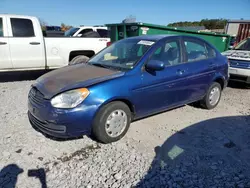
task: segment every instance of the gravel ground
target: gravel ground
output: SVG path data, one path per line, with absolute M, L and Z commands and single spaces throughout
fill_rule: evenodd
M 250 115 L 250 90 L 238 88 L 228 88 L 224 91 L 221 102 L 216 109 L 209 111 L 197 108 L 189 105 L 135 122 L 131 126 L 126 136 L 118 142 L 106 145 L 99 144 L 87 137 L 75 140 L 57 141 L 47 138 L 33 129 L 30 125 L 27 118 L 27 96 L 30 85 L 35 81 L 16 81 L 12 82 L 0 83 L 0 125 L 1 129 L 0 136 L 0 187 L 18 187 L 22 188 L 31 187 L 73 187 L 98 187 L 102 188 L 109 187 L 115 188 L 120 187 L 250 187 Z

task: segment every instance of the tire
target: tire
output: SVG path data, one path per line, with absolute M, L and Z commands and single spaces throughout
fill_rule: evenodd
M 206 109 L 210 110 L 216 107 L 220 101 L 221 97 L 221 90 L 222 92 L 221 85 L 219 83 L 215 82 L 209 87 L 209 88 L 205 97 L 203 98 L 201 102 L 201 106 Z M 215 100 L 210 100 L 210 94 L 211 96 L 212 92 L 216 92 L 214 91 L 218 91 L 217 96 L 216 94 Z
M 83 55 L 79 55 L 75 57 L 69 62 L 69 65 L 73 65 L 82 63 L 86 63 L 89 59 L 89 57 Z
M 117 102 L 112 102 L 102 107 L 96 115 L 93 122 L 92 129 L 92 135 L 99 141 L 106 144 L 118 141 L 119 140 L 126 134 L 129 128 L 131 121 L 131 112 L 129 108 L 126 104 L 122 102 L 116 101 Z M 124 119 L 120 119 L 121 124 L 117 126 L 117 124 L 115 124 L 118 128 L 123 127 L 120 131 L 121 131 L 119 135 L 115 136 L 117 135 L 112 136 L 110 135 L 111 133 L 107 129 L 108 126 L 110 130 L 111 128 L 112 130 L 111 122 L 109 126 L 107 122 L 111 114 L 118 111 L 122 111 L 126 114 L 127 120 L 125 124 L 124 122 L 124 126 L 119 126 L 121 125 L 123 121 L 122 120 Z M 114 129 L 113 134 L 117 131 Z M 125 117 L 124 113 L 122 117 Z M 112 122 L 112 119 L 109 121 Z M 115 115 L 117 118 L 118 116 Z M 119 123 L 119 118 L 118 121 Z
M 246 84 L 245 88 L 246 86 L 246 89 L 250 89 L 250 84 Z

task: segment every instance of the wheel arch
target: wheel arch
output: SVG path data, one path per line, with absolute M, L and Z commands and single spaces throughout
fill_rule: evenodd
M 227 85 L 227 84 L 226 80 L 224 76 L 219 74 L 220 75 L 216 75 L 213 79 L 213 82 L 216 82 L 220 84 L 222 91 Z
M 124 97 L 115 97 L 117 98 L 112 98 L 108 100 L 107 100 L 101 104 L 95 114 L 96 117 L 96 115 L 102 107 L 112 102 L 122 102 L 126 104 L 129 108 L 131 112 L 131 114 L 132 120 L 133 120 L 136 114 L 136 110 L 134 105 L 128 98 Z
M 68 60 L 70 63 L 71 60 L 77 56 L 82 55 L 86 56 L 90 58 L 95 55 L 95 52 L 92 50 L 79 50 L 75 51 L 71 51 L 69 54 L 69 58 Z

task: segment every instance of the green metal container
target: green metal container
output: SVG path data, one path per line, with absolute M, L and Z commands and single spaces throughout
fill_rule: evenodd
M 129 37 L 137 36 L 142 35 L 146 35 L 167 34 L 174 34 L 194 36 L 202 38 L 207 41 L 214 46 L 221 52 L 228 50 L 229 48 L 231 37 L 230 35 L 213 33 L 209 32 L 202 32 L 192 31 L 163 26 L 161 25 L 157 25 L 145 23 L 120 23 L 118 24 L 106 24 L 110 32 L 111 42 L 115 42 L 115 41 Z

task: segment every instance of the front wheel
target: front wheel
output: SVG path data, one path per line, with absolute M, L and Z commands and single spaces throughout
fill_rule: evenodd
M 127 132 L 129 128 L 131 121 L 131 112 L 129 108 L 126 104 L 122 102 L 116 101 L 117 102 L 112 102 L 102 107 L 94 119 L 92 129 L 93 136 L 99 141 L 103 143 L 109 143 L 117 141 L 121 139 Z
M 219 83 L 215 82 L 209 87 L 209 88 L 206 95 L 201 102 L 201 106 L 205 108 L 206 109 L 210 109 L 208 110 L 215 108 L 218 104 L 220 100 L 221 96 L 221 90 L 222 92 L 221 85 Z

